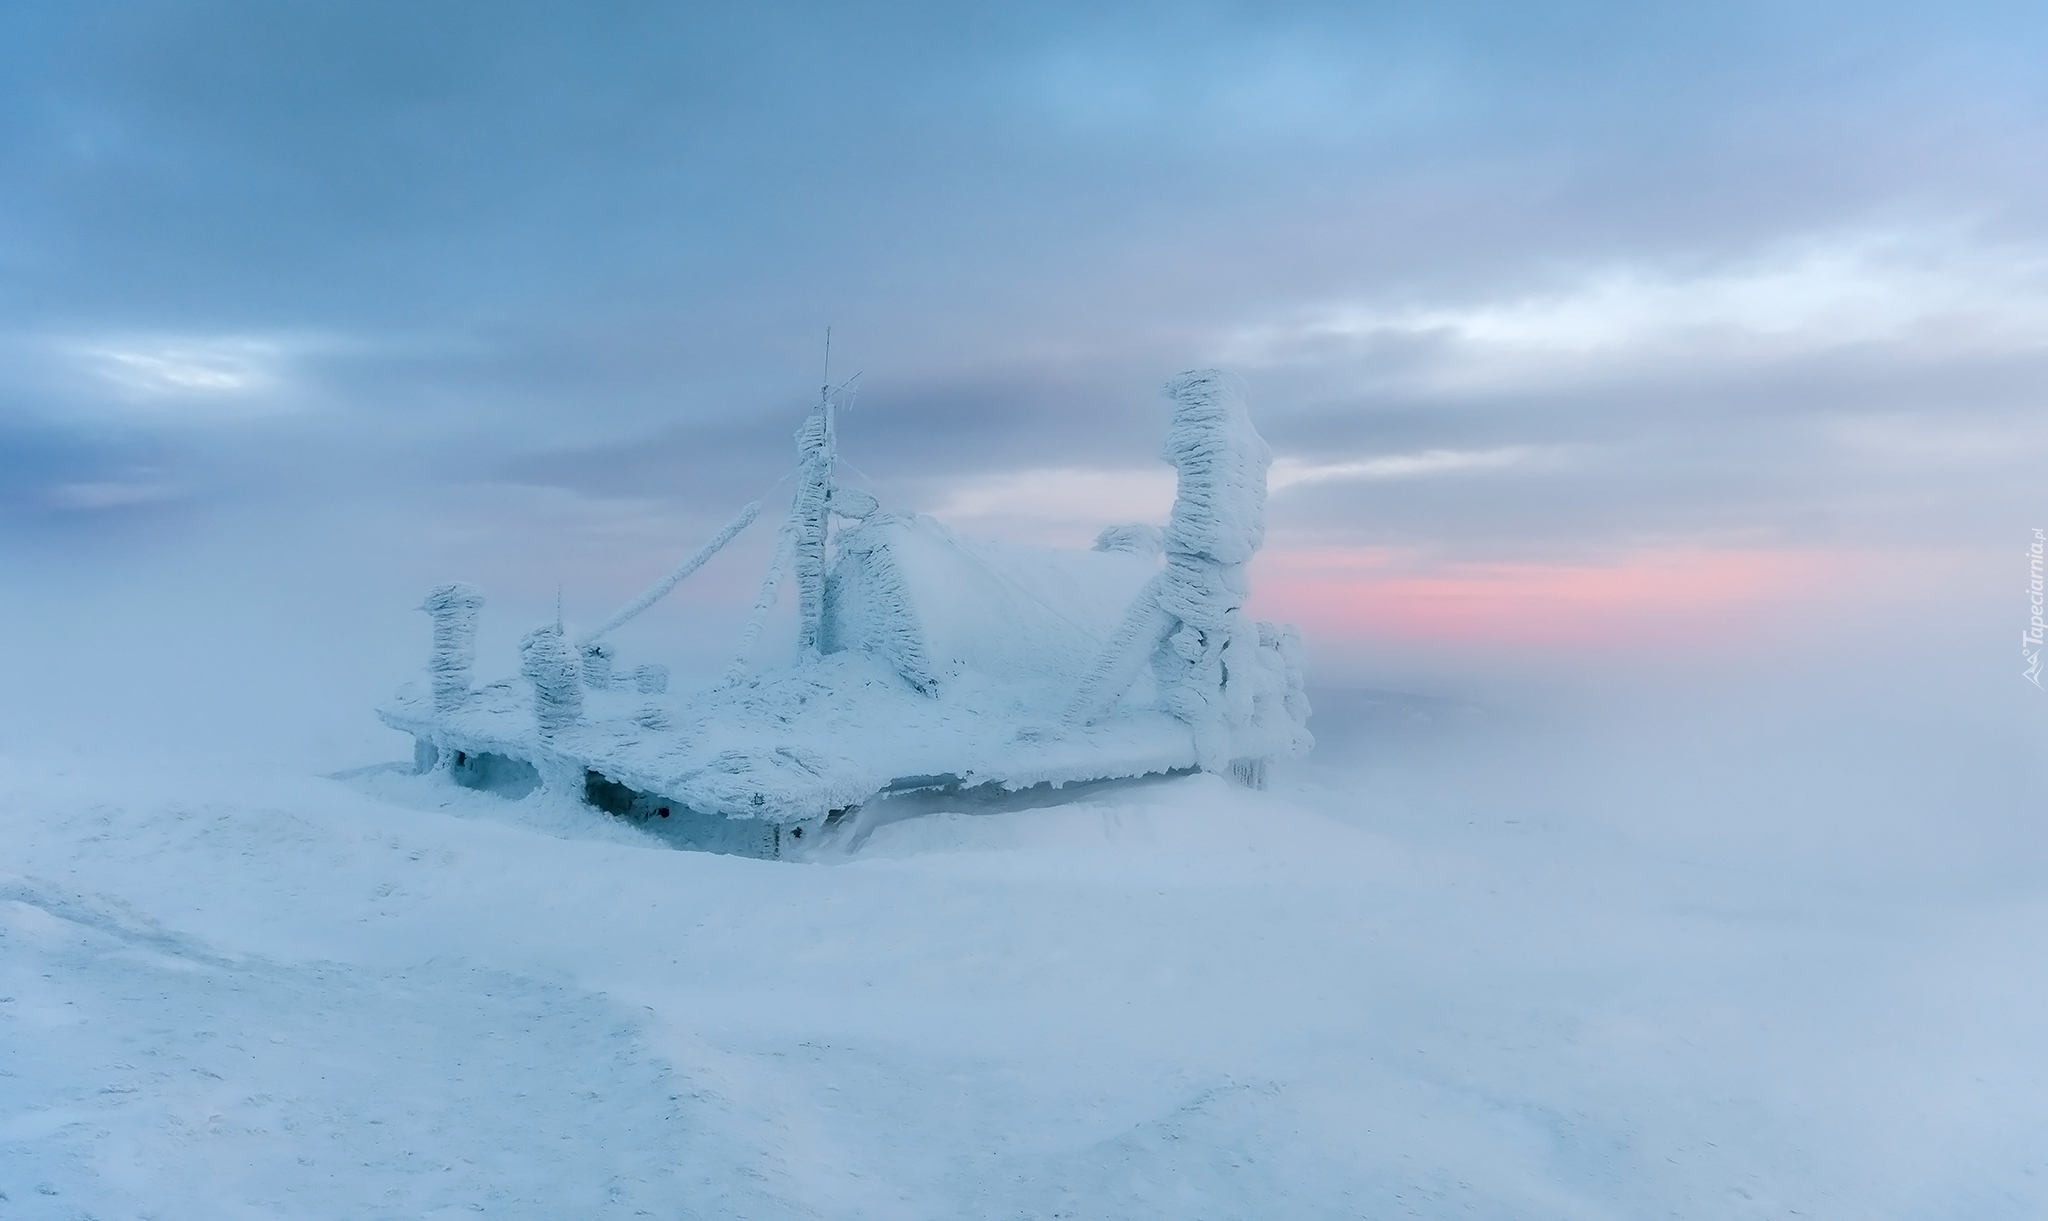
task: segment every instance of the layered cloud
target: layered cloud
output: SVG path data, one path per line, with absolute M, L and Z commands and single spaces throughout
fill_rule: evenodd
M 1156 385 L 1179 367 L 1223 363 L 1245 375 L 1275 453 L 1270 584 L 1327 634 L 1417 633 L 1372 607 L 1657 602 L 1689 570 L 1732 590 L 1797 589 L 1808 560 L 1895 545 L 1904 566 L 2026 514 L 2048 446 L 2038 393 L 2048 373 L 2048 182 L 2041 172 L 2043 18 L 1994 5 L 1446 6 L 1402 11 L 1343 5 L 937 8 L 919 6 L 434 10 L 207 2 L 16 6 L 0 34 L 0 527 L 77 559 L 200 529 L 189 510 L 306 520 L 308 536 L 377 508 L 414 522 L 376 561 L 433 568 L 459 504 L 496 504 L 487 524 L 580 574 L 597 561 L 658 572 L 696 529 L 777 484 L 833 325 L 845 371 L 867 371 L 844 451 L 882 498 L 979 532 L 1083 543 L 1105 522 L 1160 517 L 1171 497 Z M 663 523 L 599 544 L 578 521 Z
M 1596 264 L 1556 274 L 1540 288 L 1509 284 L 1486 298 L 1449 302 L 1348 302 L 1310 307 L 1288 320 L 1245 327 L 1223 339 L 1222 359 L 1249 368 L 1353 363 L 1383 386 L 1440 394 L 1521 393 L 1626 378 L 1655 378 L 1806 359 L 1858 348 L 1887 363 L 2048 352 L 2048 246 L 1973 240 L 1967 233 L 1890 231 L 1812 236 L 1734 259 Z

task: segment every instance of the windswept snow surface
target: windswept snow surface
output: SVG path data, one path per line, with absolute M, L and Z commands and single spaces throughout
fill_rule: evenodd
M 1482 714 L 1442 702 L 1323 696 L 1326 763 L 1280 771 L 1264 794 L 1198 775 L 1079 804 L 990 815 L 941 814 L 883 827 L 854 855 L 780 864 L 670 850 L 581 807 L 505 801 L 391 767 L 335 779 L 99 759 L 0 758 L 0 1215 L 7 1218 L 660 1217 L 1542 1218 L 2038 1217 L 2048 1211 L 2047 906 L 2024 868 L 1995 883 L 1860 886 L 1796 853 L 1776 862 L 1636 836 L 1553 801 L 1446 783 L 1493 750 Z

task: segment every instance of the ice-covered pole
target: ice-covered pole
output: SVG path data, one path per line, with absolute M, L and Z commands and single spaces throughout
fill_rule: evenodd
M 798 650 L 809 655 L 819 651 L 822 640 L 826 549 L 833 476 L 836 455 L 832 424 L 832 407 L 828 396 L 809 417 L 797 435 L 800 463 L 800 481 L 793 500 L 789 524 L 792 552 L 792 566 L 797 586 L 799 623 Z
M 1162 456 L 1178 470 L 1177 495 L 1164 537 L 1166 568 L 1134 601 L 1124 620 L 1082 682 L 1066 714 L 1070 723 L 1082 724 L 1108 713 L 1149 658 L 1156 670 L 1162 707 L 1193 726 L 1203 768 L 1218 771 L 1228 764 L 1229 726 L 1249 712 L 1234 705 L 1225 650 L 1239 637 L 1246 653 L 1257 646 L 1241 613 L 1248 594 L 1247 564 L 1263 542 L 1270 450 L 1254 428 L 1237 380 L 1217 370 L 1194 370 L 1175 377 L 1164 388 L 1175 409 Z
M 582 711 L 582 693 L 576 666 L 559 623 L 541 626 L 529 632 L 520 642 L 521 672 L 533 685 L 535 715 L 540 735 L 547 739 L 579 719 Z
M 433 632 L 429 668 L 435 712 L 444 715 L 460 707 L 468 695 L 478 614 L 484 600 L 482 592 L 473 585 L 458 582 L 438 586 L 428 593 L 421 607 L 432 618 Z
M 597 628 L 583 635 L 577 642 L 579 648 L 588 646 L 618 628 L 658 601 L 711 558 L 757 517 L 762 507 L 759 500 L 748 504 L 717 534 L 673 572 L 617 612 Z

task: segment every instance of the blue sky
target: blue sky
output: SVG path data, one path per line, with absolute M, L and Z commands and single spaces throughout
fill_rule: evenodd
M 600 614 L 783 473 L 830 324 L 841 370 L 865 372 L 846 452 L 887 501 L 944 514 L 971 532 L 1082 542 L 1104 521 L 1163 512 L 1156 385 L 1178 368 L 1219 363 L 1245 376 L 1279 456 L 1266 600 L 1366 678 L 1417 674 L 1488 649 L 1647 648 L 1674 621 L 1751 640 L 1773 623 L 1828 621 L 1844 597 L 2001 634 L 2007 551 L 2038 521 L 2048 347 L 2048 14 L 2024 4 L 914 6 L 84 3 L 12 6 L 0 19 L 0 525 L 22 597 L 101 606 L 114 632 L 141 571 L 173 602 L 212 581 L 344 582 L 364 613 L 429 580 L 470 575 L 527 612 L 563 582 L 576 613 Z M 753 582 L 741 566 L 706 583 L 720 597 Z

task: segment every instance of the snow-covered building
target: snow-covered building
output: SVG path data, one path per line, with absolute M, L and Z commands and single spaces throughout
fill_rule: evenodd
M 1164 456 L 1178 471 L 1177 497 L 1166 526 L 1109 525 L 1087 552 L 966 541 L 932 518 L 884 509 L 870 493 L 837 484 L 836 397 L 825 391 L 798 434 L 799 482 L 733 668 L 708 690 L 670 694 L 665 670 L 647 665 L 621 676 L 604 637 L 673 588 L 760 515 L 752 503 L 682 566 L 596 629 L 577 636 L 559 622 L 533 629 L 522 642 L 519 677 L 473 686 L 474 636 L 482 595 L 468 584 L 437 587 L 424 602 L 434 627 L 428 682 L 406 686 L 378 715 L 416 739 L 418 768 L 517 798 L 540 788 L 569 793 L 686 846 L 772 858 L 920 810 L 1056 798 L 1085 787 L 1207 769 L 1262 787 L 1270 760 L 1297 757 L 1310 747 L 1299 638 L 1294 628 L 1247 618 L 1247 565 L 1263 541 L 1268 450 L 1253 426 L 1236 379 L 1208 369 L 1181 374 L 1165 387 L 1172 410 Z M 797 583 L 798 653 L 791 666 L 753 671 L 746 661 L 787 573 Z

